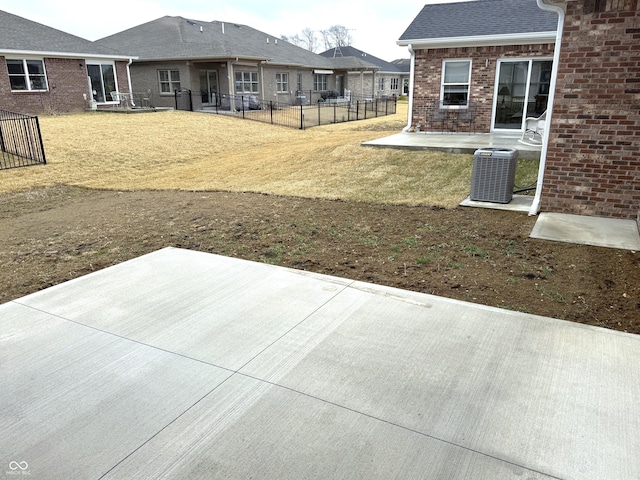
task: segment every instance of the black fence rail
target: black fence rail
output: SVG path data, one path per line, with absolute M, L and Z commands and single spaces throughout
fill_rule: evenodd
M 46 164 L 46 160 L 39 123 L 38 118 L 34 116 L 30 116 L 12 112 L 0 110 L 0 169 L 6 169 L 39 164 Z
M 310 104 L 294 105 L 272 101 L 261 100 L 253 95 L 220 95 L 215 98 L 215 104 L 203 107 L 203 111 L 218 114 L 229 114 L 256 121 L 293 128 L 303 129 L 315 126 L 360 120 L 395 114 L 397 105 L 395 98 L 360 100 L 348 100 L 336 98 Z

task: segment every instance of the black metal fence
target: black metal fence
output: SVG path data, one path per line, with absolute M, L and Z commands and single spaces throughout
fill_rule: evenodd
M 34 116 L 30 116 L 12 112 L 0 110 L 0 169 L 5 169 L 40 164 L 46 164 L 46 160 L 39 123 L 38 118 Z
M 315 126 L 360 120 L 394 114 L 396 113 L 397 102 L 395 98 L 359 100 L 355 99 L 328 98 L 323 101 L 317 101 L 313 104 L 306 104 L 294 105 L 272 101 L 259 100 L 255 95 L 217 95 L 213 105 L 204 106 L 202 111 L 219 114 L 228 114 L 251 120 L 294 128 L 303 129 Z

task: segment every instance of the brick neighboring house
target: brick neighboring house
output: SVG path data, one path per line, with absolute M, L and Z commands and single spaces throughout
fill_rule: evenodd
M 98 105 L 113 105 L 110 91 L 131 92 L 127 66 L 131 58 L 81 38 L 0 10 L 0 108 L 20 113 L 35 114 L 46 112 L 68 112 L 90 108 L 92 95 Z
M 388 97 L 404 95 L 408 95 L 409 77 L 410 72 L 408 60 L 399 59 L 393 62 L 388 62 L 352 46 L 346 46 L 330 49 L 319 54 L 338 62 L 340 58 L 355 58 L 374 65 L 378 69 L 365 72 L 349 72 L 349 84 L 354 92 L 361 92 L 360 96 L 365 96 L 365 92 L 369 92 L 372 97 Z
M 153 105 L 170 107 L 174 105 L 174 90 L 187 88 L 193 92 L 193 108 L 197 110 L 215 104 L 217 98 L 226 95 L 250 95 L 262 100 L 295 103 L 298 96 L 304 95 L 306 103 L 316 101 L 323 93 L 333 91 L 341 95 L 347 90 L 360 90 L 359 85 L 351 85 L 353 72 L 365 72 L 377 69 L 374 65 L 354 58 L 345 58 L 334 61 L 242 24 L 218 21 L 206 22 L 177 17 L 166 16 L 98 40 L 97 44 L 121 51 L 130 47 L 138 58 L 131 66 L 132 83 L 137 91 L 151 91 Z
M 408 46 L 412 54 L 412 89 L 410 97 L 409 125 L 425 124 L 428 130 L 433 108 L 455 111 L 471 104 L 476 107 L 475 131 L 480 132 L 522 132 L 525 118 L 547 111 L 547 127 L 543 137 L 538 187 L 530 214 L 546 211 L 631 219 L 638 217 L 640 206 L 640 22 L 638 14 L 639 0 L 480 0 L 471 2 L 426 5 L 396 43 Z

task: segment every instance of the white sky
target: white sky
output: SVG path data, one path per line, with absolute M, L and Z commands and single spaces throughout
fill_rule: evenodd
M 370 54 L 388 61 L 409 57 L 406 47 L 400 47 L 395 43 L 425 4 L 436 3 L 432 0 L 406 0 L 399 2 L 388 0 L 335 1 L 307 2 L 283 0 L 242 0 L 238 2 L 202 0 L 111 0 L 107 2 L 79 2 L 75 0 L 33 0 L 13 1 L 0 0 L 0 9 L 89 40 L 95 40 L 167 15 L 177 16 L 204 21 L 217 20 L 244 24 L 274 36 L 293 35 L 308 27 L 314 30 L 322 30 L 334 25 L 343 25 L 352 30 L 353 46 Z
M 77 0 L 0 0 L 0 9 L 92 41 L 167 15 L 206 21 L 217 20 L 244 24 L 274 36 L 291 35 L 301 32 L 306 27 L 316 30 L 326 29 L 333 25 L 342 25 L 352 30 L 353 46 L 388 61 L 409 57 L 406 47 L 399 47 L 395 43 L 426 3 L 443 3 L 450 0 L 405 0 L 397 3 L 392 0 L 376 0 L 344 1 L 325 0 L 318 2 L 275 0 L 208 1 L 200 0 L 110 0 L 106 2 L 81 2 Z

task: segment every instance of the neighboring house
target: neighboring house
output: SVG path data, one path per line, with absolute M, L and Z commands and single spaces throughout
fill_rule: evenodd
M 367 72 L 376 66 L 355 59 L 342 59 L 334 61 L 242 24 L 217 21 L 207 22 L 166 16 L 99 40 L 97 44 L 120 51 L 131 48 L 138 58 L 131 66 L 132 83 L 137 91 L 151 91 L 154 106 L 174 106 L 174 90 L 188 89 L 193 92 L 193 108 L 197 110 L 214 104 L 223 95 L 251 95 L 263 100 L 291 103 L 298 101 L 315 101 L 327 92 L 335 92 L 342 97 L 347 89 L 358 93 L 362 90 L 358 84 L 352 89 L 352 72 Z
M 392 64 L 396 65 L 396 67 L 401 74 L 402 83 L 401 90 L 401 94 L 405 96 L 409 96 L 410 76 L 411 60 L 407 58 L 403 58 L 401 59 L 397 59 L 391 62 Z
M 414 52 L 414 83 L 412 99 L 412 125 L 420 124 L 428 129 L 436 127 L 430 124 L 435 105 L 438 109 L 453 111 L 467 107 L 471 102 L 476 110 L 475 131 L 521 131 L 525 117 L 546 110 L 557 25 L 557 15 L 540 10 L 534 0 L 480 0 L 478 1 L 426 5 L 399 39 L 398 44 L 409 46 Z
M 342 47 L 335 47 L 319 54 L 322 56 L 337 61 L 342 58 L 352 58 L 359 59 L 376 67 L 375 70 L 364 72 L 349 72 L 349 83 L 355 91 L 358 91 L 357 86 L 361 86 L 362 91 L 370 92 L 373 97 L 388 97 L 404 95 L 408 95 L 410 67 L 408 60 L 398 60 L 394 62 L 388 62 L 351 46 L 344 46 Z
M 543 137 L 538 187 L 531 214 L 540 210 L 622 218 L 637 218 L 640 207 L 640 42 L 639 2 L 635 0 L 569 0 L 554 2 L 542 0 L 480 0 L 469 2 L 426 5 L 396 43 L 407 46 L 412 55 L 412 84 L 408 128 L 420 124 L 429 129 L 434 111 L 454 112 L 472 106 L 476 112 L 474 128 L 478 132 L 523 132 L 526 117 L 535 116 L 547 111 L 547 125 Z M 444 121 L 438 128 L 448 129 Z
M 65 112 L 86 109 L 96 105 L 113 105 L 110 91 L 131 92 L 127 66 L 132 57 L 121 55 L 112 50 L 75 36 L 0 10 L 0 109 L 21 113 L 34 114 L 45 112 Z M 92 104 L 92 96 L 96 103 Z

